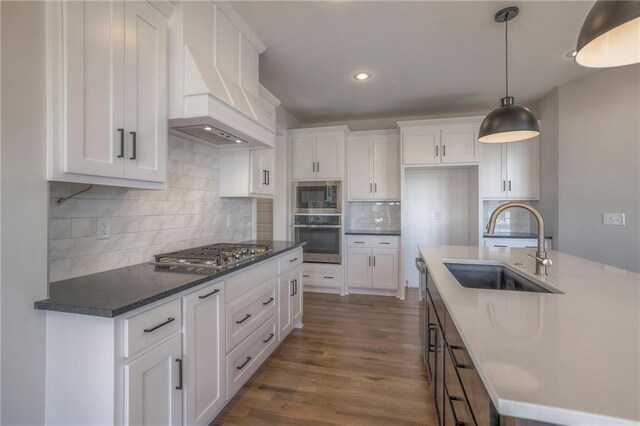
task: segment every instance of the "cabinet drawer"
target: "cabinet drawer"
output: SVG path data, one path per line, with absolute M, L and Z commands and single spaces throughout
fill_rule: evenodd
M 452 357 L 451 352 L 445 348 L 444 353 L 444 365 L 445 369 L 444 374 L 445 393 L 444 397 L 445 411 L 451 410 L 451 414 L 454 419 L 466 425 L 475 425 L 472 413 L 456 371 Z
M 329 272 L 302 272 L 302 278 L 305 285 L 317 286 L 326 287 L 342 287 L 342 275 L 337 273 Z
M 398 236 L 383 236 L 361 235 L 347 235 L 347 246 L 350 248 L 364 248 L 381 248 L 398 249 Z
M 452 367 L 456 370 L 467 397 L 467 401 L 472 411 L 477 424 L 483 426 L 489 424 L 490 408 L 490 398 L 479 375 L 453 322 L 447 311 L 445 323 L 445 338 L 450 354 Z
M 260 366 L 278 344 L 277 333 L 277 317 L 275 314 L 245 340 L 226 356 L 227 382 L 227 398 L 231 399 L 234 395 Z
M 175 299 L 175 300 L 133 316 L 124 320 L 124 357 L 130 357 L 172 335 L 180 330 L 182 325 L 181 299 Z
M 302 264 L 303 260 L 303 253 L 301 247 L 284 255 L 278 258 L 279 274 L 282 274 L 287 272 Z
M 432 277 L 428 270 L 426 275 L 427 285 L 427 289 L 439 322 L 444 328 L 445 316 L 446 308 Z
M 277 280 L 274 278 L 248 294 L 238 299 L 226 307 L 226 347 L 228 352 L 236 346 L 249 335 L 253 332 L 268 318 L 276 313 L 277 295 L 276 287 Z
M 241 296 L 246 294 L 268 280 L 275 278 L 278 274 L 278 259 L 274 259 L 258 265 L 231 277 L 226 279 L 226 304 Z

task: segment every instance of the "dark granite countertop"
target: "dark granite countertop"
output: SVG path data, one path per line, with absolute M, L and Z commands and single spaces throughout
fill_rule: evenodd
M 344 232 L 347 235 L 358 235 L 391 236 L 401 236 L 401 230 L 348 230 Z
M 175 294 L 229 274 L 302 246 L 305 243 L 296 243 L 288 241 L 248 241 L 248 243 L 268 244 L 271 250 L 265 255 L 234 266 L 224 270 L 205 275 L 192 273 L 160 271 L 152 264 L 146 263 L 65 280 L 51 283 L 49 287 L 49 298 L 35 302 L 35 309 L 55 311 L 112 318 Z
M 486 238 L 509 238 L 530 239 L 537 239 L 537 234 L 533 233 L 513 232 L 497 232 L 493 234 L 484 234 L 483 237 Z M 545 239 L 552 239 L 552 236 L 545 236 Z

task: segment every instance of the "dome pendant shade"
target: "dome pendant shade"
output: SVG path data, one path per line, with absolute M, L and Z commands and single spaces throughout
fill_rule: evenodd
M 640 1 L 635 0 L 627 1 L 606 1 L 600 0 L 595 3 L 584 22 L 578 38 L 575 61 L 584 67 L 601 68 L 623 66 L 640 62 Z
M 501 106 L 490 112 L 483 120 L 479 129 L 478 138 L 479 142 L 486 143 L 505 143 L 528 139 L 539 135 L 539 127 L 537 119 L 530 110 L 522 106 L 514 105 L 512 97 L 506 97 L 501 99 Z

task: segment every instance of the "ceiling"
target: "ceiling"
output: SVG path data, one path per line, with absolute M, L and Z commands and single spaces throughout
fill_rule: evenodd
M 284 107 L 303 123 L 317 123 L 370 118 L 446 114 L 483 111 L 496 107 L 500 97 L 504 96 L 504 25 L 494 22 L 494 13 L 505 6 L 520 6 L 520 15 L 509 24 L 510 93 L 520 105 L 535 102 L 555 87 L 593 71 L 580 67 L 564 55 L 575 46 L 582 22 L 594 1 L 491 2 L 487 1 L 361 1 L 237 1 L 232 6 L 266 45 L 267 51 L 260 57 L 260 81 L 281 100 Z M 374 76 L 366 82 L 355 81 L 351 75 L 360 70 L 370 71 Z

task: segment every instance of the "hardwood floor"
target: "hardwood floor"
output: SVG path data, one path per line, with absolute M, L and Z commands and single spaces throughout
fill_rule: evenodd
M 304 293 L 304 328 L 293 331 L 263 366 L 237 394 L 214 421 L 213 425 L 436 425 L 432 396 L 426 381 L 426 372 L 422 363 L 418 332 L 418 299 L 416 291 L 409 291 L 405 302 L 392 297 L 352 295 L 346 297 L 315 293 Z

